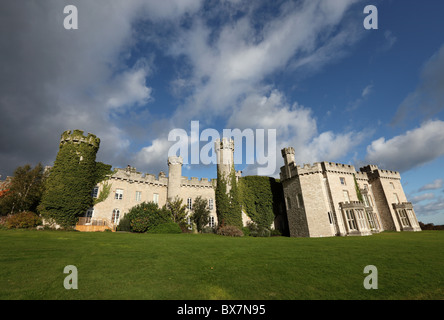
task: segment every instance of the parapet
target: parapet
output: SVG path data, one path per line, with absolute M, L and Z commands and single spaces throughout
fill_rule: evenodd
M 386 170 L 380 169 L 375 165 L 368 165 L 361 168 L 360 169 L 361 172 L 363 172 L 367 173 L 369 179 L 383 178 L 396 179 L 400 179 L 400 173 L 397 171 Z
M 90 133 L 89 132 L 87 136 L 84 136 L 84 131 L 80 130 L 76 130 L 72 131 L 70 130 L 66 130 L 68 131 L 63 132 L 61 136 L 60 145 L 61 146 L 67 143 L 72 143 L 76 144 L 85 143 L 98 149 L 100 144 L 100 139 L 96 136 L 95 135 Z
M 332 162 L 322 162 L 323 169 L 328 172 L 342 173 L 347 174 L 356 174 L 356 170 L 354 166 L 353 165 L 336 163 Z
M 323 169 L 321 163 L 317 162 L 312 165 L 308 164 L 304 164 L 301 168 L 301 166 L 296 166 L 294 167 L 296 171 L 296 175 L 305 175 L 318 173 L 322 173 L 323 171 Z
M 122 180 L 126 180 L 130 183 L 146 183 L 150 184 L 163 186 L 167 186 L 168 182 L 168 179 L 162 171 L 157 178 L 155 175 L 147 173 L 143 174 L 141 172 L 137 172 L 136 168 L 128 166 L 128 167 L 124 169 L 118 168 L 114 169 L 114 173 L 111 176 L 112 179 Z
M 283 148 L 281 151 L 282 157 L 286 157 L 284 156 L 288 154 L 293 154 L 294 156 L 295 152 L 295 151 L 293 147 L 289 147 L 287 148 Z
M 188 179 L 188 177 L 181 176 L 181 187 L 185 187 L 204 188 L 215 188 L 217 180 L 215 179 L 201 178 L 200 180 L 196 177 L 191 177 L 191 179 Z
M 233 151 L 234 153 L 234 140 L 230 138 L 230 139 L 223 137 L 222 140 L 218 139 L 215 140 L 215 148 L 216 150 L 223 149 L 229 149 Z
M 168 162 L 167 160 L 168 166 L 170 165 L 174 165 L 178 164 L 182 165 L 183 163 L 183 158 L 180 156 L 172 156 L 168 157 Z

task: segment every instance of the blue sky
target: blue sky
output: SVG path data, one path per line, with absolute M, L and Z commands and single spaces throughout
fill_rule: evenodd
M 199 121 L 201 129 L 275 129 L 277 136 L 275 155 L 277 166 L 273 175 L 278 177 L 282 159 L 279 152 L 282 147 L 295 147 L 297 164 L 329 161 L 353 164 L 357 168 L 370 162 L 386 169 L 400 171 L 405 192 L 414 205 L 420 221 L 444 225 L 444 35 L 443 2 L 433 0 L 364 1 L 354 0 L 264 1 L 227 0 L 223 1 L 178 0 L 156 1 L 134 0 L 125 1 L 85 0 L 57 1 L 19 1 L 0 3 L 0 66 L 2 70 L 0 77 L 0 175 L 11 175 L 15 167 L 29 163 L 51 165 L 57 152 L 60 134 L 67 129 L 79 129 L 96 134 L 102 140 L 98 160 L 120 168 L 130 164 L 141 171 L 156 174 L 161 170 L 167 172 L 168 134 L 174 129 L 190 130 L 191 121 Z M 63 8 L 69 3 L 78 8 L 79 29 L 74 30 L 63 29 Z M 182 175 L 215 178 L 216 171 L 213 165 L 184 165 Z M 371 4 L 378 8 L 378 30 L 364 29 L 364 7 Z M 258 165 L 239 164 L 236 168 L 245 174 L 256 174 Z

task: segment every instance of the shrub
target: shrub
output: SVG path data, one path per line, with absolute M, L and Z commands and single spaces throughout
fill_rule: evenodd
M 28 212 L 24 211 L 26 212 L 21 212 L 10 216 L 7 218 L 6 223 L 7 228 L 11 229 L 14 228 L 33 228 L 37 226 L 42 224 L 42 221 L 40 217 L 36 214 L 32 212 Z
M 125 215 L 120 221 L 117 230 L 120 231 L 126 231 L 130 232 L 131 230 L 131 222 L 127 215 Z
M 244 235 L 243 233 L 238 227 L 230 225 L 220 227 L 217 231 L 217 234 L 220 235 L 236 237 L 241 237 Z
M 163 223 L 155 226 L 151 228 L 147 231 L 147 233 L 160 234 L 178 234 L 182 233 L 182 230 L 178 224 L 174 222 L 169 222 L 167 223 Z
M 207 227 L 202 228 L 202 233 L 216 233 L 215 229 L 211 227 L 207 226 Z
M 172 222 L 171 211 L 167 210 L 166 207 L 159 208 L 158 205 L 152 202 L 144 202 L 140 204 L 130 209 L 130 210 L 126 216 L 130 221 L 131 231 L 134 232 L 141 233 L 146 232 L 157 225 L 165 223 Z
M 269 229 L 259 225 L 253 222 L 250 222 L 247 227 L 249 230 L 249 235 L 255 237 L 267 237 L 271 236 L 271 232 Z

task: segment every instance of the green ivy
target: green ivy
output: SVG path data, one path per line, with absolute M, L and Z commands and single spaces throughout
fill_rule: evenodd
M 52 221 L 64 227 L 74 226 L 78 220 L 78 217 L 84 214 L 93 204 L 93 199 L 91 196 L 91 191 L 97 182 L 98 176 L 96 170 L 96 154 L 99 148 L 100 140 L 90 133 L 87 137 L 83 137 L 83 132 L 79 130 L 75 130 L 72 134 L 68 131 L 63 133 L 59 151 L 53 166 L 45 183 L 45 188 L 39 208 L 39 211 L 45 219 Z
M 246 176 L 239 179 L 239 189 L 240 199 L 244 210 L 254 223 L 263 228 L 269 228 L 273 222 L 276 215 L 280 214 L 280 206 L 284 200 L 282 184 L 274 178 L 261 176 Z
M 228 178 L 231 184 L 231 188 L 229 192 L 227 192 L 227 178 L 221 174 L 218 169 L 217 176 L 217 182 L 215 194 L 216 202 L 216 212 L 218 220 L 220 226 L 226 225 L 230 225 L 242 228 L 242 215 L 239 196 L 238 188 L 235 175 L 234 164 Z
M 355 187 L 357 195 L 358 200 L 363 203 L 364 202 L 363 197 L 358 184 L 356 178 L 354 174 L 353 174 L 355 185 Z

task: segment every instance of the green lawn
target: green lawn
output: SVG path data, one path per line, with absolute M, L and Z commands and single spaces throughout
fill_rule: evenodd
M 2 230 L 0 234 L 0 299 L 240 299 L 444 299 L 444 231 L 425 231 L 417 233 L 384 233 L 366 237 L 343 237 L 311 239 L 278 237 L 268 238 L 233 238 L 207 234 L 189 234 L 169 235 L 114 233 L 85 233 L 75 232 Z M 378 290 L 366 290 L 362 284 L 366 276 L 363 272 L 365 265 L 375 265 L 378 269 Z M 66 265 L 75 265 L 78 270 L 78 290 L 66 290 L 62 284 L 66 276 L 63 272 Z

